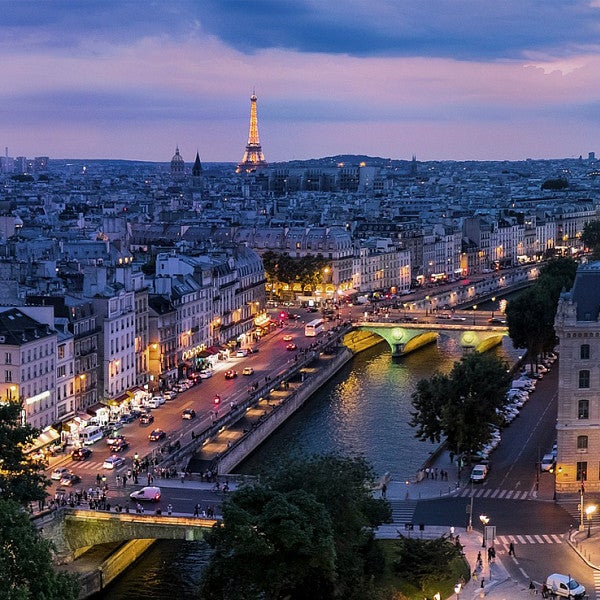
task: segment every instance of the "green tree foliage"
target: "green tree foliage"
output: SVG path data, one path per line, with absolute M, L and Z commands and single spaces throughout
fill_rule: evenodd
M 543 267 L 536 283 L 507 304 L 506 314 L 509 331 L 514 347 L 526 349 L 531 363 L 535 363 L 539 354 L 550 351 L 556 344 L 556 337 L 554 329 L 554 320 L 561 291 L 572 287 L 578 264 L 570 258 L 559 258 L 551 261 Z
M 594 220 L 585 224 L 581 239 L 585 247 L 591 249 L 593 259 L 600 260 L 600 220 Z
M 421 380 L 412 396 L 413 410 L 410 425 L 416 428 L 415 436 L 420 439 L 438 443 L 445 437 L 450 449 L 458 455 L 469 455 L 477 452 L 489 441 L 493 428 L 503 423 L 496 410 L 506 405 L 505 395 L 510 383 L 507 364 L 490 355 L 473 353 L 464 357 L 456 363 L 448 376 L 437 374 L 426 380 Z
M 551 178 L 544 181 L 541 186 L 541 190 L 563 190 L 569 187 L 569 184 L 567 179 L 560 177 L 558 178 Z
M 216 525 L 208 539 L 215 552 L 203 580 L 202 592 L 207 599 L 281 598 L 304 599 L 365 598 L 365 591 L 371 589 L 371 576 L 381 568 L 381 557 L 373 540 L 372 528 L 391 517 L 389 503 L 373 497 L 370 490 L 374 480 L 371 469 L 362 458 L 346 458 L 330 455 L 291 462 L 262 480 L 261 484 L 242 488 L 231 495 L 223 507 L 223 522 Z
M 29 460 L 24 453 L 24 447 L 33 440 L 38 433 L 27 424 L 22 425 L 20 419 L 20 405 L 16 403 L 0 404 L 0 487 L 3 499 L 11 499 L 21 504 L 43 499 L 46 495 L 45 488 L 49 483 L 43 472 L 44 465 L 42 461 Z
M 55 571 L 52 562 L 52 547 L 50 542 L 40 537 L 37 530 L 30 520 L 28 515 L 16 501 L 0 499 L 0 580 L 2 584 L 0 588 L 0 600 L 77 600 L 79 593 L 79 586 L 76 576 Z
M 324 269 L 330 263 L 320 254 L 313 256 L 307 256 L 296 258 L 291 257 L 288 253 L 276 253 L 272 251 L 267 251 L 262 256 L 263 264 L 265 269 L 268 282 L 277 282 L 290 284 L 299 283 L 303 286 L 308 285 L 314 286 L 324 282 Z

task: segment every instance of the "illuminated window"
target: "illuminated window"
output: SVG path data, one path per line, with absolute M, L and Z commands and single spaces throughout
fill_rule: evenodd
M 583 461 L 579 461 L 581 462 L 577 462 L 577 480 L 579 481 L 583 481 L 587 480 L 587 462 Z

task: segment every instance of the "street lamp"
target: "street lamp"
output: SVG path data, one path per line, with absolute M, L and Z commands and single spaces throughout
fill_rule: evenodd
M 477 309 L 477 305 L 475 303 L 472 308 L 473 308 L 473 325 L 475 325 L 475 313 Z
M 480 515 L 480 521 L 482 522 L 483 528 L 483 537 L 482 548 L 485 548 L 486 546 L 485 533 L 486 535 L 486 527 L 490 520 L 490 518 L 486 515 L 481 514 L 483 515 Z
M 593 514 L 596 510 L 596 505 L 589 505 L 585 510 L 587 516 L 588 524 L 588 530 L 587 537 L 589 538 L 591 535 L 591 524 L 593 516 Z
M 494 310 L 495 306 L 496 298 L 494 295 L 491 299 L 493 304 L 492 309 L 491 317 L 493 320 L 494 316 Z

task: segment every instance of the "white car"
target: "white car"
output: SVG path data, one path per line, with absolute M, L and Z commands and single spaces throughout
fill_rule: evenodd
M 561 596 L 569 598 L 580 598 L 584 596 L 585 592 L 585 587 L 577 582 L 576 580 L 569 575 L 559 574 L 555 573 L 547 577 L 546 585 L 550 593 L 555 596 Z
M 60 480 L 63 476 L 68 475 L 71 473 L 69 469 L 65 467 L 59 467 L 55 469 L 54 469 L 51 475 L 51 479 L 54 480 Z
M 555 458 L 552 452 L 544 455 L 540 463 L 540 470 L 543 472 L 549 472 L 553 470 L 555 463 Z
M 105 469 L 115 469 L 119 468 L 124 465 L 124 459 L 119 456 L 110 456 L 104 460 L 103 467 Z
M 207 379 L 213 376 L 213 371 L 210 369 L 205 369 L 200 371 L 199 375 L 201 379 Z
M 470 476 L 470 480 L 475 483 L 484 481 L 487 476 L 488 472 L 488 466 L 481 464 L 474 466 Z

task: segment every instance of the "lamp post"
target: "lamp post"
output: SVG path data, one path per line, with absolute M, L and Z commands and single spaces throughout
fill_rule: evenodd
M 477 309 L 477 305 L 475 303 L 472 308 L 473 308 L 473 325 L 475 325 L 475 314 Z
M 587 516 L 588 524 L 588 528 L 587 537 L 589 538 L 591 535 L 591 524 L 593 516 L 593 514 L 596 510 L 596 505 L 589 505 L 585 510 Z
M 581 479 L 580 496 L 580 505 L 579 503 L 580 518 L 579 531 L 583 531 L 585 529 L 584 524 L 584 490 L 585 492 L 584 483 L 584 478 L 583 474 Z
M 486 541 L 485 537 L 486 531 L 486 527 L 489 522 L 490 518 L 486 515 L 480 515 L 480 521 L 482 522 L 483 528 L 483 535 L 482 548 L 486 548 Z
M 493 304 L 492 309 L 491 317 L 493 320 L 495 311 L 494 309 L 495 307 L 496 298 L 494 295 L 491 299 Z

